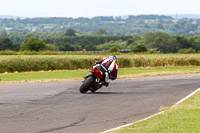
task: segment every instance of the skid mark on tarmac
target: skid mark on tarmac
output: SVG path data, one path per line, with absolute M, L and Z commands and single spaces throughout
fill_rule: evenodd
M 75 126 L 82 122 L 86 120 L 87 117 L 84 117 L 78 121 L 74 122 L 69 125 L 55 128 L 41 131 L 39 132 L 35 132 L 38 133 L 43 133 L 56 131 L 60 130 L 71 127 Z

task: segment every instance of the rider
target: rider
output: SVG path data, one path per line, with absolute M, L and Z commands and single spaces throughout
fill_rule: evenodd
M 111 80 L 115 80 L 117 77 L 118 65 L 116 64 L 117 60 L 116 56 L 114 55 L 110 55 L 109 58 L 106 57 L 102 59 L 101 60 L 96 62 L 95 65 L 100 64 L 101 64 L 102 67 L 104 72 L 108 72 L 109 77 Z M 108 82 L 106 86 L 109 84 Z

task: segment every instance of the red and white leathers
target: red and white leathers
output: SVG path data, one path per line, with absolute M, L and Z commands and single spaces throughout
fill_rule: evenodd
M 113 80 L 117 78 L 118 65 L 117 65 L 115 60 L 114 60 L 106 57 L 102 59 L 99 61 L 95 63 L 97 64 L 101 64 L 101 65 L 105 72 L 106 70 L 109 74 L 110 76 L 110 80 L 111 79 Z

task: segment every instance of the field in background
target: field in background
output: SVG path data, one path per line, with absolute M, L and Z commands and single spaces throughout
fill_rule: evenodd
M 60 70 L 67 70 L 88 69 L 95 64 L 94 63 L 104 57 L 108 56 L 110 55 L 103 55 L 93 54 L 91 55 L 1 55 L 0 58 L 0 73 L 9 72 L 16 72 L 35 71 L 39 71 Z M 200 54 L 152 54 L 146 55 L 126 54 L 120 54 L 122 55 L 117 55 L 119 68 L 145 67 L 156 67 L 177 66 L 200 66 Z

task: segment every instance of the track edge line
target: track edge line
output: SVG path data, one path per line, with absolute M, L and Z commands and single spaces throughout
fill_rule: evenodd
M 111 129 L 101 132 L 102 133 L 107 133 L 112 131 L 117 130 L 121 128 L 129 126 L 134 124 L 137 123 L 144 121 L 151 118 L 155 116 L 163 113 L 165 111 L 160 111 L 162 112 L 159 112 L 150 116 L 143 119 L 139 120 L 135 122 L 124 125 Z M 198 88 L 198 89 L 194 91 L 190 94 L 185 97 L 176 103 L 175 105 L 177 105 L 181 103 L 195 94 L 199 91 L 200 91 L 200 88 Z

